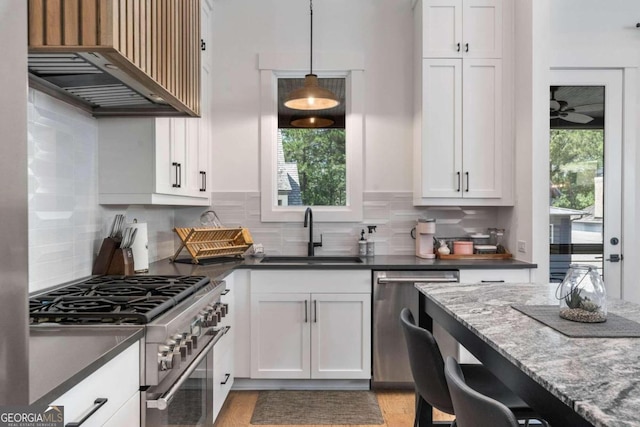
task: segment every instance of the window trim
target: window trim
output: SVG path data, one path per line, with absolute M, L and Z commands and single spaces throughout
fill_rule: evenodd
M 364 157 L 364 75 L 361 55 L 321 55 L 316 61 L 314 71 L 320 78 L 333 77 L 342 77 L 346 79 L 345 96 L 347 104 L 345 114 L 346 144 L 346 181 L 347 201 L 345 206 L 313 206 L 314 220 L 322 222 L 359 222 L 363 221 Z M 259 60 L 261 94 L 260 99 L 260 109 L 261 221 L 266 222 L 298 222 L 302 220 L 306 206 L 277 206 L 278 195 L 277 184 L 277 79 L 283 77 L 303 77 L 308 71 L 308 57 L 301 55 L 279 55 L 261 54 Z

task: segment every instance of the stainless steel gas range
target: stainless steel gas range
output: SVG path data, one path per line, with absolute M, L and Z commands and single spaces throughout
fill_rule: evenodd
M 227 291 L 225 281 L 213 281 L 203 276 L 101 276 L 50 291 L 30 298 L 30 317 L 32 325 L 45 327 L 50 324 L 78 326 L 115 325 L 124 326 L 129 325 L 144 326 L 145 332 L 141 359 L 142 425 L 159 426 L 182 424 L 197 426 L 211 424 L 213 420 L 212 408 L 213 394 L 213 348 L 231 328 L 228 319 L 229 306 L 220 300 Z

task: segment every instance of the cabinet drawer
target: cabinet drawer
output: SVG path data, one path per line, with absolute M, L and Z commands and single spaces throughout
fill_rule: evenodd
M 51 405 L 64 405 L 65 419 L 65 425 L 70 422 L 79 421 L 86 412 L 93 407 L 96 399 L 101 398 L 106 398 L 107 402 L 98 409 L 83 423 L 83 427 L 102 426 L 139 390 L 139 343 L 136 342 L 67 392 L 53 401 Z
M 530 269 L 526 268 L 524 269 L 497 269 L 493 270 L 489 269 L 485 270 L 460 270 L 460 282 L 465 283 L 497 282 L 503 281 L 513 283 L 530 283 Z
M 251 293 L 310 293 L 314 292 L 321 293 L 371 293 L 371 270 L 303 270 L 287 270 L 251 271 Z

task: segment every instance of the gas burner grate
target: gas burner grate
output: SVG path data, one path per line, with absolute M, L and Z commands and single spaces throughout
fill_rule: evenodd
M 145 324 L 209 284 L 210 280 L 204 276 L 99 276 L 78 284 L 58 289 L 29 299 L 31 323 L 56 323 L 87 324 L 102 323 L 125 324 Z

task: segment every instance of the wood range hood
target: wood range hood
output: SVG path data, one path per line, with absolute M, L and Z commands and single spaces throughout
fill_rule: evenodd
M 96 116 L 200 116 L 200 0 L 29 0 L 29 46 L 28 65 L 30 86 L 77 106 Z

